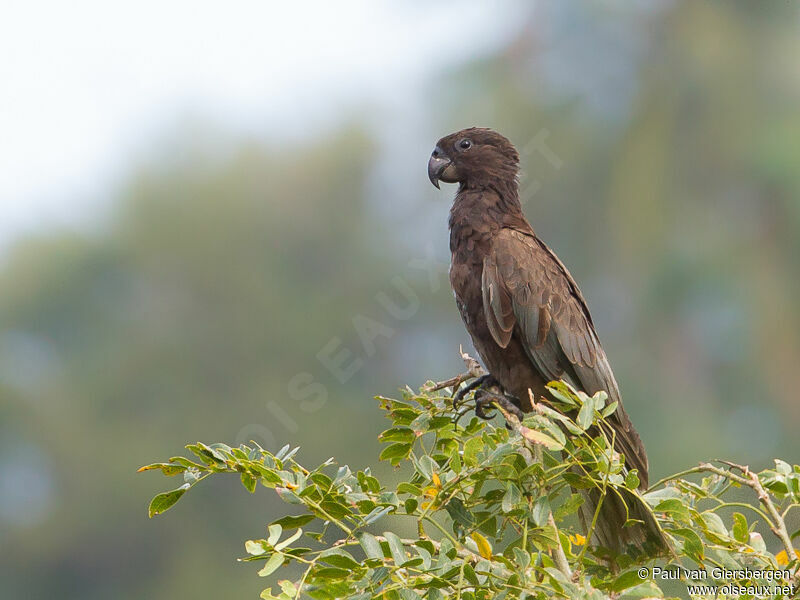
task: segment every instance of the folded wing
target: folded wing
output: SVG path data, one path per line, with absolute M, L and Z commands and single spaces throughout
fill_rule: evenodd
M 494 341 L 503 348 L 507 347 L 513 336 L 518 336 L 537 371 L 548 381 L 561 379 L 590 395 L 602 390 L 608 394 L 610 402 L 619 401 L 619 409 L 608 419 L 616 433 L 616 448 L 625 455 L 627 466 L 638 469 L 642 488 L 647 486 L 648 463 L 642 443 L 623 408 L 618 386 L 596 333 L 586 304 L 576 284 L 564 265 L 541 241 L 532 234 L 512 229 L 503 229 L 494 239 L 492 250 L 484 260 L 482 278 L 483 305 L 486 319 Z

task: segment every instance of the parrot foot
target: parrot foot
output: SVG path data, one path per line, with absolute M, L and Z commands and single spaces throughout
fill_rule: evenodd
M 453 406 L 454 410 L 458 410 L 458 407 L 468 393 L 479 388 L 496 386 L 500 386 L 492 375 L 488 374 L 474 379 L 468 384 L 460 388 L 453 396 Z
M 524 415 L 518 404 L 518 401 L 504 393 L 499 393 L 490 389 L 479 389 L 475 394 L 475 413 L 479 418 L 487 420 L 493 418 L 494 415 L 485 411 L 493 405 L 497 405 L 507 412 L 513 414 L 522 422 Z

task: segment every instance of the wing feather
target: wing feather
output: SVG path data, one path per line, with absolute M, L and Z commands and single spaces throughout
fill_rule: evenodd
M 643 446 L 623 408 L 618 386 L 594 328 L 585 300 L 565 266 L 543 243 L 530 233 L 505 228 L 495 237 L 492 250 L 484 259 L 482 281 L 484 313 L 493 339 L 501 348 L 506 348 L 514 335 L 518 336 L 528 356 L 540 374 L 548 381 L 561 379 L 591 395 L 602 389 L 609 395 L 609 402 L 616 401 L 621 405 L 610 420 L 615 429 L 618 449 L 625 455 L 630 466 L 639 470 L 641 480 L 646 485 L 648 464 Z
M 501 282 L 496 264 L 492 263 L 484 265 L 482 276 L 482 296 L 489 329 L 493 338 L 500 347 L 506 348 L 510 341 L 515 324 L 511 298 L 506 287 L 501 285 Z

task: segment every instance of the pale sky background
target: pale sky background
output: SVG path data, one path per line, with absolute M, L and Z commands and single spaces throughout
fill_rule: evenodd
M 494 49 L 519 27 L 519 3 L 466 1 L 388 3 L 365 0 L 342 2 L 291 2 L 241 1 L 230 3 L 188 1 L 117 3 L 87 0 L 80 2 L 5 1 L 0 13 L 0 254 L 20 235 L 57 226 L 81 227 L 101 218 L 109 192 L 167 131 L 190 119 L 206 120 L 236 135 L 273 139 L 308 135 L 365 106 L 396 115 L 424 106 L 424 88 L 432 73 Z

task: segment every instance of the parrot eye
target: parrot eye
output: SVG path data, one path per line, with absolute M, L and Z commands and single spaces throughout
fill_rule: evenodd
M 468 139 L 462 139 L 457 143 L 457 147 L 461 150 L 466 150 L 470 148 L 472 144 L 470 140 Z

